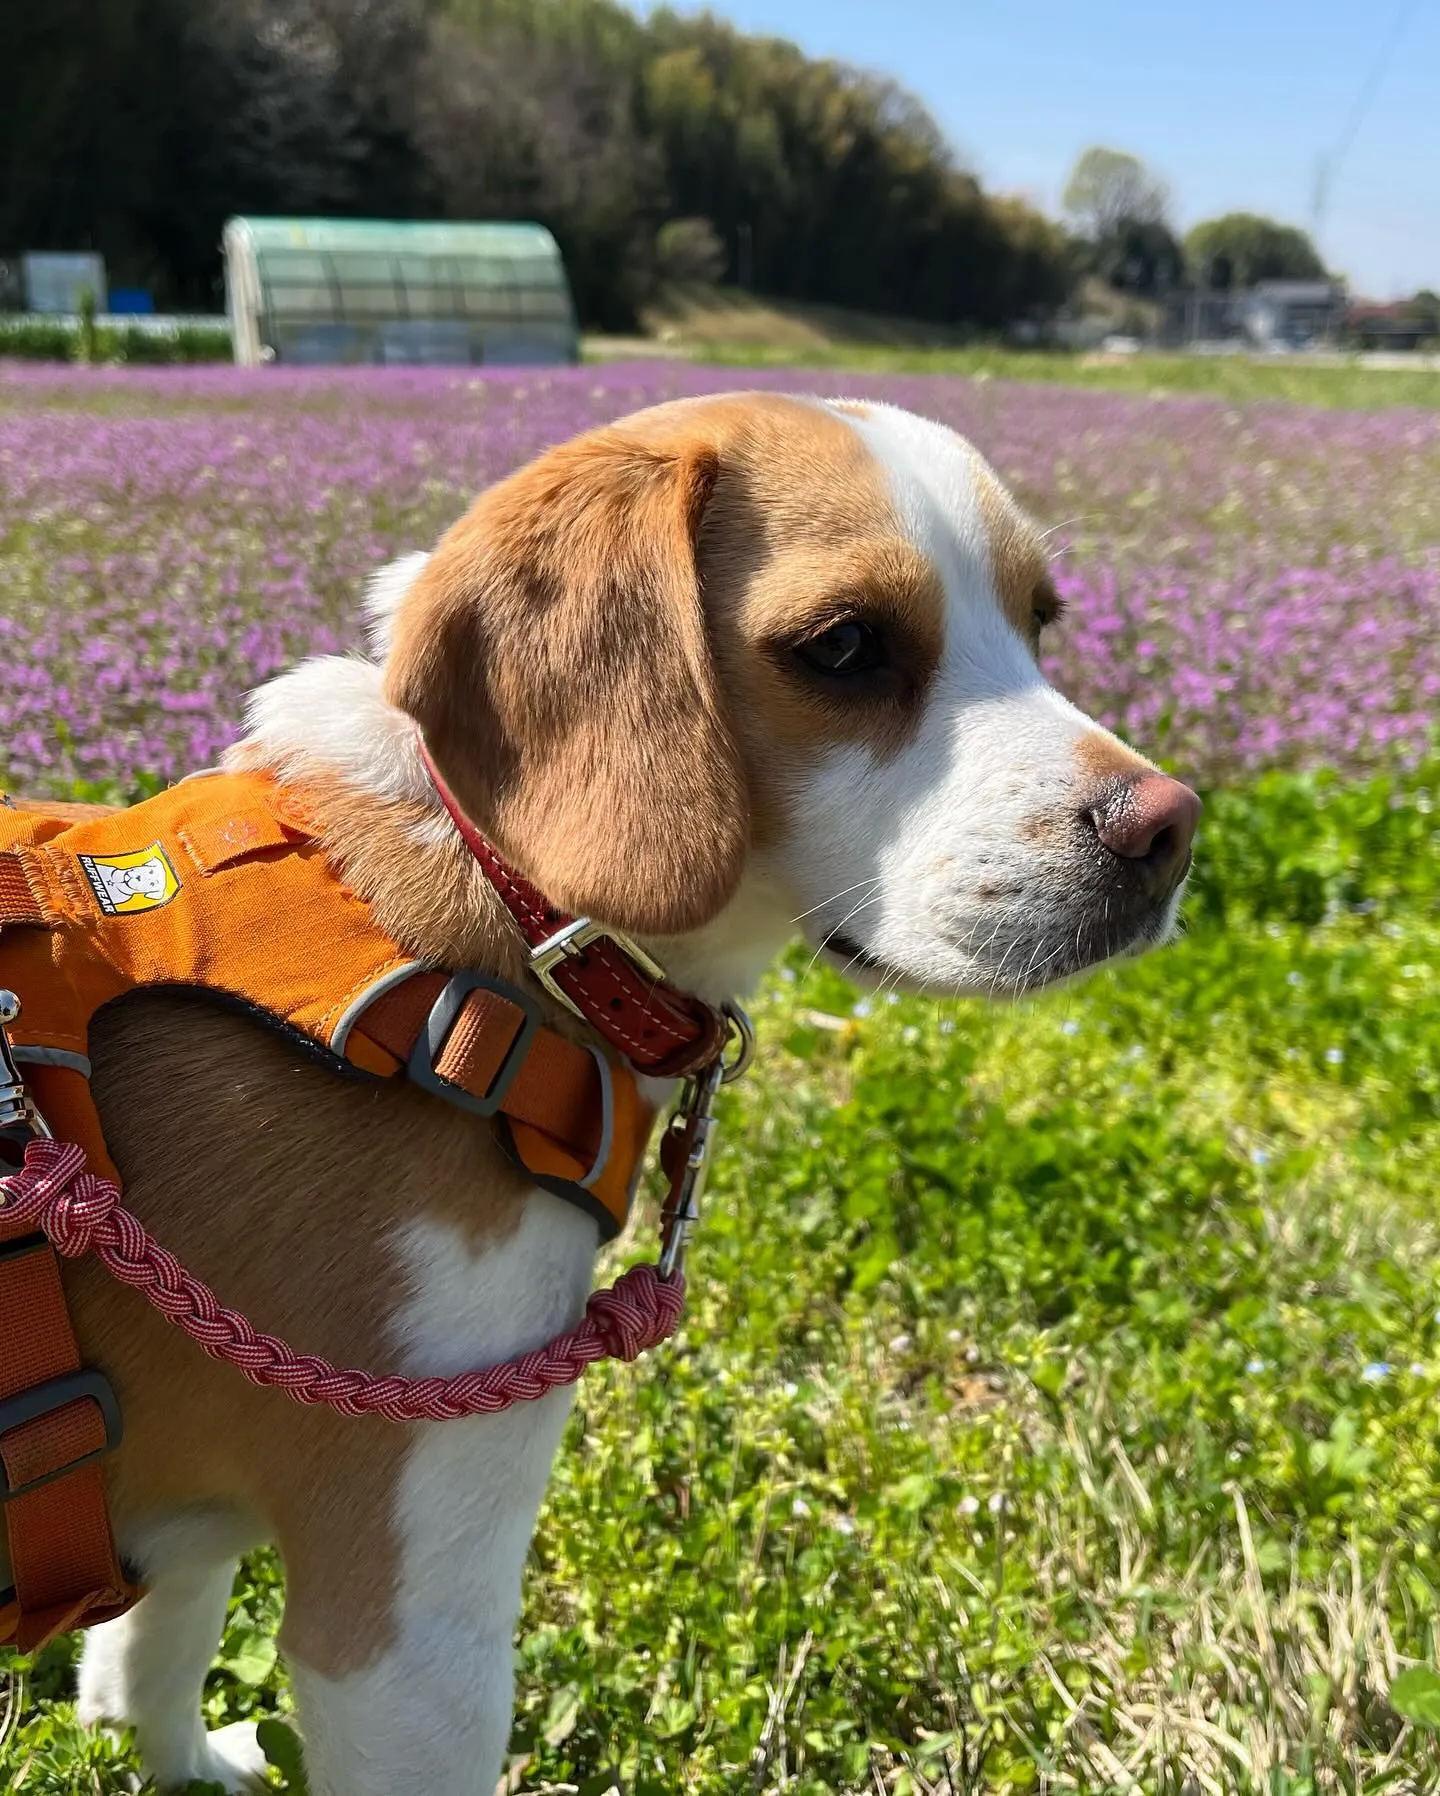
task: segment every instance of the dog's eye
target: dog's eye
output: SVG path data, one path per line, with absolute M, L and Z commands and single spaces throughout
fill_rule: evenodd
M 1041 632 L 1057 622 L 1065 611 L 1065 603 L 1048 580 L 1041 583 L 1034 594 L 1032 603 L 1031 624 L 1032 631 L 1037 640 Z
M 875 671 L 889 665 L 889 658 L 882 634 L 868 624 L 855 620 L 844 620 L 797 645 L 794 652 L 801 661 L 812 670 L 831 677 L 846 677 Z

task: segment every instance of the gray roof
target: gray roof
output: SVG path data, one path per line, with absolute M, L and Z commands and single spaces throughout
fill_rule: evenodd
M 1339 283 L 1327 280 L 1269 280 L 1256 283 L 1250 291 L 1254 297 L 1279 303 L 1298 304 L 1329 304 L 1343 296 L 1343 289 Z

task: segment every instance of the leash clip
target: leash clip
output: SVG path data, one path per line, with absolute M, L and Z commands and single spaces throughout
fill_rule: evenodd
M 686 1082 L 680 1103 L 667 1126 L 660 1149 L 662 1167 L 669 1176 L 670 1186 L 662 1217 L 662 1243 L 659 1261 L 660 1276 L 668 1282 L 682 1276 L 688 1245 L 696 1225 L 717 1132 L 714 1106 L 721 1086 L 741 1077 L 753 1056 L 755 1041 L 752 1022 L 739 1005 L 728 1001 L 721 1007 L 730 1025 L 729 1041 L 734 1043 L 734 1054 L 727 1059 L 726 1051 Z
M 0 1134 L 23 1130 L 33 1137 L 50 1138 L 51 1133 L 29 1093 L 26 1083 L 20 1072 L 6 1026 L 13 1024 L 21 1015 L 21 1004 L 17 995 L 9 989 L 0 989 Z

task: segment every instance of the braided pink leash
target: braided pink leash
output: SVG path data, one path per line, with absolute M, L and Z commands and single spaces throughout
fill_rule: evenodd
M 631 1361 L 675 1332 L 683 1308 L 684 1278 L 665 1280 L 654 1265 L 633 1266 L 610 1288 L 591 1295 L 581 1325 L 536 1350 L 499 1365 L 442 1378 L 374 1377 L 358 1370 L 338 1368 L 320 1356 L 298 1354 L 277 1337 L 256 1331 L 244 1316 L 222 1305 L 208 1285 L 190 1275 L 121 1203 L 119 1187 L 87 1170 L 84 1150 L 74 1144 L 36 1138 L 26 1145 L 23 1169 L 0 1180 L 0 1208 L 8 1219 L 40 1228 L 60 1255 L 74 1258 L 93 1251 L 112 1277 L 141 1291 L 147 1301 L 215 1358 L 234 1365 L 254 1384 L 282 1390 L 302 1404 L 325 1403 L 349 1415 L 380 1414 L 394 1421 L 435 1420 L 494 1413 L 576 1381 L 587 1366 L 607 1356 Z

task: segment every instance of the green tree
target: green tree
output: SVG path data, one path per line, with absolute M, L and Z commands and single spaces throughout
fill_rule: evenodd
M 1181 283 L 1185 270 L 1185 256 L 1181 244 L 1164 222 L 1125 219 L 1095 249 L 1092 266 L 1112 288 L 1147 298 L 1160 297 Z
M 1266 279 L 1324 279 L 1327 271 L 1310 237 L 1301 229 L 1249 212 L 1235 212 L 1197 224 L 1187 235 L 1184 248 L 1193 274 L 1211 287 L 1247 287 Z
M 1410 309 L 1430 337 L 1440 337 L 1440 295 L 1429 289 L 1419 289 L 1410 301 Z
M 728 259 L 725 243 L 713 224 L 707 219 L 671 219 L 661 227 L 656 240 L 656 264 L 662 278 L 682 282 L 712 282 L 720 279 L 725 271 Z
M 1062 197 L 1063 208 L 1089 240 L 1099 244 L 1113 238 L 1122 226 L 1133 224 L 1147 225 L 1165 222 L 1170 200 L 1165 184 L 1134 154 L 1096 145 L 1084 151 L 1075 164 Z

